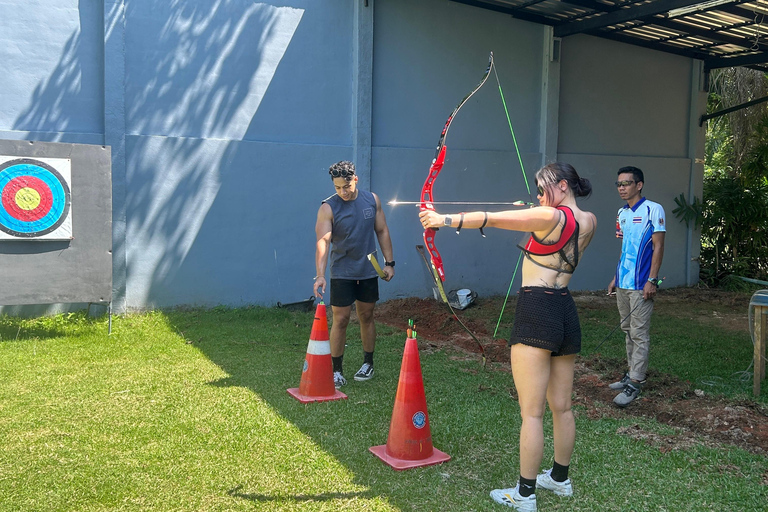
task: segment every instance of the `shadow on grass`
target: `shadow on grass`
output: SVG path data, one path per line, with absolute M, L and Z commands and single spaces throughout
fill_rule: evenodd
M 67 334 L 64 328 L 53 325 L 41 325 L 41 322 L 18 317 L 0 316 L 0 342 L 24 341 L 25 340 L 53 338 L 64 336 Z
M 446 376 L 443 356 L 433 361 L 425 354 L 421 355 L 432 437 L 435 448 L 448 452 L 454 459 L 451 463 L 399 471 L 391 469 L 368 451 L 369 447 L 386 444 L 399 376 L 406 336 L 386 326 L 377 326 L 376 378 L 363 383 L 348 379 L 349 384 L 342 389 L 349 399 L 320 403 L 302 404 L 287 393 L 287 389 L 299 386 L 314 314 L 247 308 L 227 311 L 169 314 L 169 321 L 212 362 L 229 375 L 207 383 L 217 387 L 240 387 L 250 390 L 321 449 L 354 474 L 351 483 L 365 487 L 364 491 L 335 492 L 330 482 L 328 492 L 290 494 L 259 492 L 258 484 L 242 482 L 228 493 L 232 497 L 258 502 L 282 501 L 301 502 L 382 498 L 392 507 L 402 510 L 411 510 L 419 503 L 459 507 L 457 500 L 473 510 L 485 510 L 486 494 L 478 491 L 468 498 L 466 491 L 476 470 L 470 462 L 460 460 L 461 450 L 471 450 L 469 437 L 482 434 L 484 427 L 469 419 L 468 402 L 477 401 L 479 392 L 493 403 L 487 405 L 495 410 L 503 409 L 503 393 L 493 394 L 483 391 L 493 386 L 478 386 L 476 371 Z M 363 361 L 358 324 L 349 324 L 344 362 L 346 374 L 352 374 Z

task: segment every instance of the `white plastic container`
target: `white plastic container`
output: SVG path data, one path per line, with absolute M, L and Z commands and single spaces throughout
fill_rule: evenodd
M 457 291 L 457 295 L 460 307 L 464 308 L 468 306 L 469 302 L 469 298 L 471 294 L 471 289 L 461 289 Z

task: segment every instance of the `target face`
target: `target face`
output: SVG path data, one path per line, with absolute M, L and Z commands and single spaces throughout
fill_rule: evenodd
M 68 240 L 72 238 L 71 217 L 71 196 L 70 187 L 71 163 L 69 159 L 44 158 L 37 159 L 0 156 L 0 239 L 25 239 Z

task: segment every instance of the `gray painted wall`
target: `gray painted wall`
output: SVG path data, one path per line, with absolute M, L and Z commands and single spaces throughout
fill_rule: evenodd
M 706 110 L 706 94 L 703 90 L 700 62 L 668 54 L 585 36 L 575 36 L 564 40 L 562 46 L 559 139 L 559 159 L 570 162 L 594 184 L 593 196 L 583 204 L 598 216 L 599 231 L 572 282 L 573 289 L 593 289 L 608 285 L 620 251 L 620 243 L 615 237 L 615 216 L 622 203 L 613 184 L 620 166 L 633 165 L 644 170 L 646 182 L 644 188 L 646 197 L 661 204 L 667 215 L 667 232 L 661 276 L 666 276 L 665 287 L 692 284 L 698 281 L 699 233 L 693 233 L 673 216 L 674 198 L 681 194 L 702 196 L 704 141 L 704 128 L 698 128 L 697 117 Z
M 366 8 L 362 0 L 223 1 L 104 0 L 95 3 L 72 0 L 22 0 L 0 3 L 0 55 L 6 71 L 0 78 L 0 138 L 107 144 L 112 147 L 114 274 L 115 310 L 184 304 L 272 304 L 309 298 L 314 268 L 314 223 L 319 202 L 333 192 L 326 166 L 341 159 L 357 159 L 362 184 L 384 199 L 417 200 L 446 116 L 478 81 L 493 50 L 527 175 L 556 156 L 573 164 L 595 184 L 595 194 L 583 206 L 598 213 L 601 231 L 573 282 L 575 290 L 604 288 L 618 253 L 612 225 L 619 202 L 613 183 L 617 166 L 632 164 L 647 170 L 649 196 L 671 210 L 680 191 L 701 193 L 703 135 L 694 121 L 704 108 L 695 61 L 579 35 L 563 41 L 561 59 L 552 61 L 550 29 L 446 0 L 369 0 Z M 461 110 L 448 136 L 448 161 L 435 188 L 435 200 L 515 200 L 527 195 L 493 76 Z M 488 239 L 467 231 L 439 233 L 438 243 L 448 273 L 447 289 L 469 287 L 482 294 L 505 293 L 517 256 L 518 234 L 489 231 Z M 396 280 L 381 286 L 382 298 L 431 294 L 421 261 L 413 246 L 422 242 L 415 206 L 385 206 L 398 263 Z M 669 236 L 663 272 L 670 284 L 685 284 L 697 276 L 688 261 L 697 254 L 697 237 L 677 224 L 680 236 Z

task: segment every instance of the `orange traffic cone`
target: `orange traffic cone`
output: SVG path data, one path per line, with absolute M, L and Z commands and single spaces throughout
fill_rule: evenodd
M 412 338 L 410 328 L 406 342 L 387 444 L 370 447 L 370 451 L 384 462 L 396 470 L 402 470 L 441 463 L 450 460 L 450 456 L 433 447 L 417 343 L 414 333 Z
M 319 402 L 346 399 L 346 395 L 336 390 L 334 383 L 326 307 L 322 300 L 317 306 L 303 369 L 299 388 L 291 388 L 286 391 L 302 403 Z

